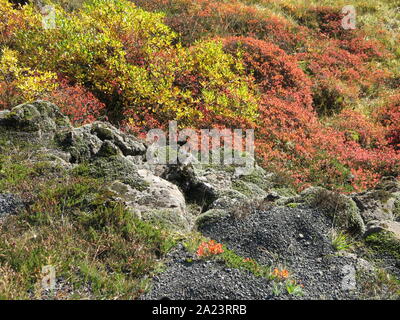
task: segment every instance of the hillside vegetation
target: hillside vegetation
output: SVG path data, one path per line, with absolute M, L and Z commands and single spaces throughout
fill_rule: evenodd
M 98 119 L 107 119 L 127 130 L 141 134 L 150 128 L 167 126 L 169 120 L 177 120 L 181 127 L 208 128 L 212 127 L 255 128 L 258 160 L 268 170 L 282 173 L 286 180 L 300 189 L 314 184 L 345 192 L 359 191 L 375 185 L 381 176 L 399 174 L 400 61 L 399 30 L 399 1 L 353 1 L 357 14 L 356 30 L 346 30 L 341 27 L 343 1 L 238 0 L 136 0 L 43 1 L 57 6 L 56 28 L 44 30 L 42 26 L 42 17 L 35 5 L 13 5 L 7 0 L 0 0 L 0 108 L 7 109 L 20 103 L 40 98 L 55 102 L 77 124 L 88 123 Z
M 163 297 L 174 299 L 400 299 L 400 181 L 392 177 L 383 178 L 374 190 L 346 195 L 319 187 L 310 187 L 299 193 L 284 185 L 279 175 L 268 172 L 257 165 L 250 174 L 243 174 L 240 167 L 181 163 L 163 166 L 152 165 L 147 156 L 150 147 L 133 135 L 122 132 L 107 122 L 98 122 L 74 127 L 56 105 L 40 100 L 0 112 L 0 299 L 159 299 Z
M 342 27 L 344 0 L 287 0 L 0 0 L 0 299 L 235 299 L 400 299 L 400 2 L 396 0 L 352 0 L 357 14 L 355 30 Z M 254 129 L 257 164 L 250 173 L 237 166 L 180 162 L 172 165 L 154 165 L 148 155 L 154 148 L 142 139 L 151 128 L 167 129 L 171 120 L 177 121 L 179 128 L 217 128 Z M 51 25 L 51 10 L 43 4 L 55 7 L 55 25 Z M 45 267 L 53 267 L 55 277 L 50 281 Z

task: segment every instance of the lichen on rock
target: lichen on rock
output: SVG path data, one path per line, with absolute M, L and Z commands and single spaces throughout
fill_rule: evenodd
M 53 132 L 58 129 L 71 127 L 68 117 L 61 113 L 57 106 L 47 101 L 39 100 L 34 102 L 22 104 L 13 108 L 10 112 L 3 113 L 3 114 L 0 118 L 0 125 L 5 126 L 10 129 L 18 131 L 29 132 Z

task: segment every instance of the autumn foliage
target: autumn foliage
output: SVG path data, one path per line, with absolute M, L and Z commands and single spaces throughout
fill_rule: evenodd
M 177 120 L 180 127 L 203 128 L 255 128 L 257 159 L 266 169 L 283 174 L 299 190 L 311 185 L 320 185 L 347 193 L 371 187 L 384 175 L 398 175 L 400 171 L 400 99 L 398 86 L 400 59 L 399 38 L 391 37 L 388 30 L 346 30 L 341 25 L 343 17 L 340 7 L 317 5 L 306 6 L 287 0 L 230 1 L 214 0 L 89 0 L 73 9 L 65 6 L 65 1 L 57 1 L 57 29 L 43 30 L 40 12 L 32 5 L 15 8 L 6 0 L 0 0 L 0 108 L 4 109 L 40 97 L 54 101 L 78 125 L 105 118 L 124 128 L 138 134 L 153 128 L 165 128 L 170 120 Z
M 77 84 L 73 85 L 69 84 L 67 80 L 59 80 L 58 87 L 49 94 L 46 98 L 56 104 L 61 110 L 65 114 L 70 117 L 73 123 L 77 125 L 81 125 L 93 122 L 101 119 L 102 115 L 104 115 L 105 104 L 99 101 L 92 93 L 82 86 Z M 102 117 L 106 121 L 106 118 Z
M 384 125 L 387 130 L 386 133 L 386 139 L 395 150 L 400 150 L 400 94 L 392 96 L 387 106 L 384 106 L 380 111 L 379 109 L 378 117 L 382 125 Z
M 202 242 L 199 246 L 196 253 L 200 257 L 208 257 L 218 255 L 224 252 L 222 245 L 223 244 L 218 243 L 213 240 L 211 240 L 207 242 Z

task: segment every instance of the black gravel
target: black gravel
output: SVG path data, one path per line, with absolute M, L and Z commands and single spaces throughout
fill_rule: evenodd
M 216 223 L 205 226 L 201 231 L 207 236 L 225 244 L 240 255 L 252 258 L 262 264 L 273 265 L 282 265 L 292 272 L 295 278 L 301 281 L 304 286 L 304 298 L 317 299 L 342 299 L 351 298 L 348 292 L 342 290 L 342 281 L 346 272 L 344 268 L 347 264 L 354 267 L 355 261 L 353 259 L 336 255 L 329 237 L 332 225 L 331 220 L 322 213 L 313 209 L 302 209 L 282 207 L 278 207 L 265 212 L 259 212 L 248 216 L 240 220 L 228 218 L 221 220 Z
M 195 260 L 192 262 L 187 262 L 188 258 L 193 258 L 180 245 L 179 248 L 173 252 L 168 256 L 167 271 L 153 278 L 152 289 L 148 294 L 142 296 L 142 299 L 155 300 L 169 298 L 167 299 L 178 300 L 182 299 L 186 300 L 195 299 L 202 300 L 206 299 L 213 300 L 221 300 L 228 299 L 241 300 L 256 299 L 260 300 L 273 299 L 272 286 L 270 282 L 263 278 L 254 276 L 251 272 L 227 268 L 223 262 L 212 260 Z
M 252 258 L 264 265 L 278 266 L 289 270 L 295 279 L 300 281 L 304 286 L 303 291 L 304 295 L 300 297 L 286 294 L 282 294 L 277 297 L 272 294 L 272 283 L 262 278 L 258 278 L 246 271 L 228 269 L 222 262 L 210 261 L 201 261 L 187 262 L 187 253 L 181 248 L 172 253 L 169 258 L 166 271 L 154 278 L 152 290 L 143 297 L 143 299 L 160 299 L 164 297 L 172 299 L 257 299 L 353 299 L 357 297 L 357 290 L 350 292 L 342 288 L 342 282 L 345 275 L 345 266 L 355 267 L 355 259 L 348 257 L 338 256 L 333 250 L 329 236 L 331 228 L 331 221 L 319 211 L 303 208 L 295 208 L 277 207 L 265 212 L 259 212 L 240 219 L 226 218 L 205 226 L 200 230 L 203 234 L 224 244 L 230 249 L 242 256 Z
M 0 220 L 5 218 L 8 215 L 16 213 L 18 210 L 22 208 L 23 204 L 21 200 L 16 196 L 11 194 L 1 194 L 0 192 Z

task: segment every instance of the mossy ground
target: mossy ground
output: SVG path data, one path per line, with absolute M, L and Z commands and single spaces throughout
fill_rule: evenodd
M 27 299 L 48 297 L 58 299 L 135 299 L 146 287 L 147 277 L 159 269 L 162 257 L 175 245 L 176 235 L 162 228 L 139 220 L 120 203 L 113 201 L 105 188 L 105 182 L 100 178 L 87 175 L 87 167 L 81 166 L 71 171 L 47 161 L 30 161 L 32 151 L 37 147 L 27 143 L 15 144 L 6 139 L 0 139 L 0 190 L 20 195 L 25 202 L 25 209 L 15 215 L 8 216 L 0 226 L 0 299 Z M 55 292 L 43 292 L 41 285 L 42 267 L 51 264 L 55 269 L 58 288 Z
M 400 265 L 400 241 L 394 238 L 390 233 L 386 232 L 381 232 L 379 233 L 372 234 L 367 237 L 365 241 L 368 246 L 374 253 L 387 255 L 397 260 Z

